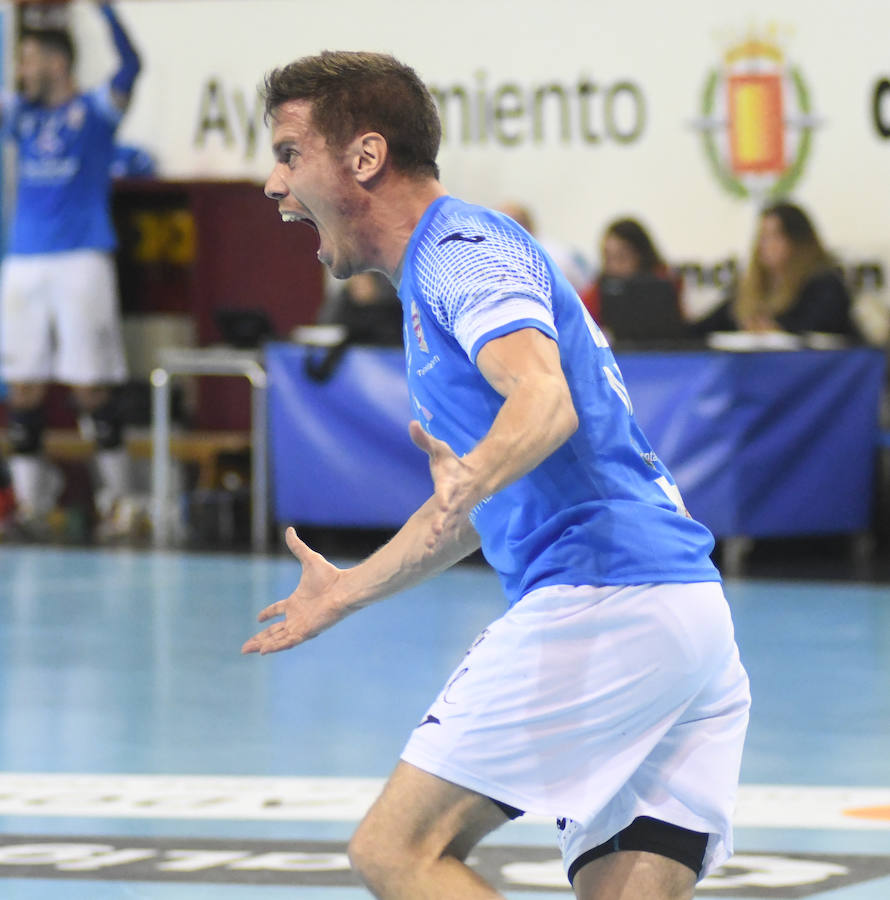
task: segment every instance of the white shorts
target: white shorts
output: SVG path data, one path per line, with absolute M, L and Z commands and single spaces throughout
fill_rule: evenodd
M 607 841 L 641 815 L 710 834 L 700 878 L 721 864 L 733 853 L 731 824 L 750 703 L 748 679 L 739 659 L 729 610 L 720 583 L 602 587 L 550 587 L 531 592 L 480 634 L 408 742 L 401 758 L 420 769 L 524 811 L 571 820 L 558 834 L 566 870 L 581 854 Z
M 4 260 L 0 277 L 0 373 L 7 382 L 56 382 L 87 386 L 119 383 L 127 378 L 114 265 L 110 254 L 93 250 L 78 250 L 64 253 L 9 256 Z

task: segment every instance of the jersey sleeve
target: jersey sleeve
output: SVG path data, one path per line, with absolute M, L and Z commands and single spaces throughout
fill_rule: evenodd
M 102 120 L 112 129 L 116 129 L 123 117 L 123 111 L 113 102 L 111 81 L 107 81 L 94 89 L 87 94 L 95 110 Z
M 544 257 L 537 245 L 522 232 L 491 222 L 480 219 L 454 225 L 453 231 L 443 231 L 427 243 L 416 270 L 424 297 L 443 330 L 453 336 L 473 363 L 479 351 L 489 340 L 526 327 L 535 327 L 556 340 L 557 336 L 553 312 L 551 280 Z

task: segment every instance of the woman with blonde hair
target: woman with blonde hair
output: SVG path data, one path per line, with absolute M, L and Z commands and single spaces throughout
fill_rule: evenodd
M 780 331 L 800 334 L 808 332 L 830 333 L 856 338 L 858 333 L 850 314 L 851 298 L 835 260 L 824 247 L 809 217 L 799 206 L 788 202 L 777 202 L 763 209 L 749 265 L 738 287 L 735 297 L 698 325 L 698 330 L 706 331 L 740 329 L 753 332 Z

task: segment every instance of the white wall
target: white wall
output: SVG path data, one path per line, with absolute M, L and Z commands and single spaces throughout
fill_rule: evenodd
M 646 105 L 646 127 L 637 141 L 585 143 L 577 133 L 580 122 L 576 108 L 570 142 L 557 140 L 554 105 L 543 141 L 524 140 L 508 148 L 492 138 L 461 145 L 452 122 L 440 158 L 444 182 L 452 193 L 493 206 L 511 197 L 526 201 L 536 213 L 541 231 L 579 246 L 592 255 L 603 224 L 620 213 L 638 214 L 650 225 L 669 259 L 715 261 L 733 254 L 746 257 L 757 201 L 734 198 L 721 187 L 706 164 L 701 135 L 691 124 L 701 116 L 703 87 L 710 71 L 723 69 L 723 53 L 750 32 L 778 35 L 786 70 L 796 66 L 807 88 L 817 124 L 807 165 L 792 195 L 811 211 L 829 246 L 855 258 L 878 256 L 890 271 L 890 141 L 879 136 L 870 108 L 877 82 L 890 76 L 890 4 L 885 0 L 741 0 L 733 5 L 706 0 L 631 0 L 619 5 L 585 0 L 447 0 L 378 0 L 373 5 L 355 0 L 123 0 L 117 5 L 142 53 L 145 68 L 121 136 L 154 150 L 167 177 L 265 177 L 271 158 L 262 126 L 252 142 L 246 135 L 257 126 L 256 87 L 267 69 L 326 47 L 389 51 L 415 67 L 425 80 L 444 89 L 457 83 L 491 92 L 510 82 L 525 91 L 553 81 L 572 89 L 584 78 L 600 86 L 590 106 L 592 124 L 603 130 L 603 92 L 621 82 L 633 82 Z M 83 44 L 82 81 L 90 83 L 108 71 L 113 59 L 93 4 L 75 3 L 75 23 Z M 231 125 L 231 142 L 216 128 L 198 142 L 200 114 L 211 79 L 221 87 L 219 107 Z M 630 94 L 617 92 L 616 128 L 628 130 L 633 123 Z M 522 133 L 529 123 L 521 117 L 503 122 L 508 134 Z M 882 117 L 890 130 L 890 91 L 886 92 Z

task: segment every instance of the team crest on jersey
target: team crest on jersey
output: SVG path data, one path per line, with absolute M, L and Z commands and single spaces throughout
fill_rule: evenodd
M 61 154 L 63 147 L 63 143 L 59 133 L 60 122 L 58 121 L 56 116 L 52 116 L 44 122 L 35 140 L 35 145 L 39 153 L 45 156 L 51 156 Z
M 425 353 L 429 353 L 429 348 L 424 335 L 421 322 L 420 312 L 415 300 L 412 300 L 411 307 L 411 318 L 412 326 L 417 343 L 421 351 Z

